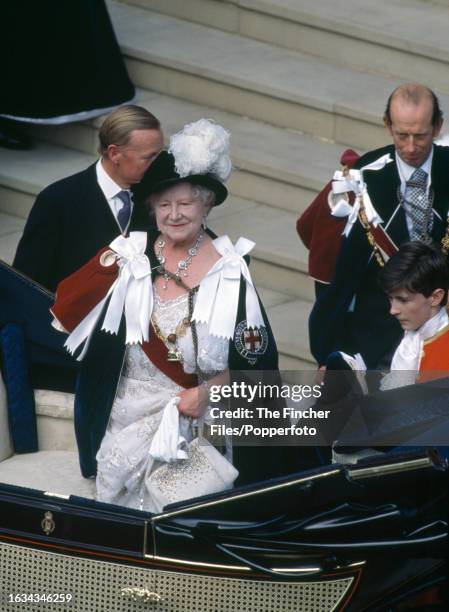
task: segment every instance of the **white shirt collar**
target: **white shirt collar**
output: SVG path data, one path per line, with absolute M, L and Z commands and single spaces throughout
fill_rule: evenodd
M 118 214 L 123 206 L 123 201 L 116 195 L 123 190 L 109 175 L 104 168 L 101 159 L 96 163 L 96 170 L 97 182 L 105 197 L 109 207 L 113 215 L 120 233 L 126 233 L 130 225 L 131 217 L 130 217 L 125 231 L 123 231 L 118 221 Z M 128 191 L 131 197 L 130 201 L 131 207 L 131 213 L 133 210 L 133 204 L 132 193 L 129 189 L 124 191 Z
M 431 338 L 448 325 L 449 319 L 446 309 L 442 307 L 437 314 L 427 321 L 417 331 L 406 331 L 402 340 L 394 354 L 391 366 L 391 370 L 381 381 L 381 389 L 385 390 L 412 384 L 416 383 L 416 377 L 419 370 L 423 346 L 425 341 Z
M 434 316 L 427 321 L 415 332 L 409 332 L 412 333 L 418 333 L 421 339 L 425 341 L 432 337 L 448 325 L 449 319 L 446 309 L 443 306 Z
M 436 334 L 448 324 L 449 319 L 445 308 L 442 307 L 438 312 L 421 326 L 418 330 L 405 332 L 404 336 L 393 357 L 391 368 L 393 370 L 418 370 L 423 342 L 434 336 Z
M 104 168 L 102 164 L 102 159 L 100 158 L 97 163 L 96 168 L 97 180 L 99 185 L 108 201 L 115 197 L 122 189 L 109 175 Z

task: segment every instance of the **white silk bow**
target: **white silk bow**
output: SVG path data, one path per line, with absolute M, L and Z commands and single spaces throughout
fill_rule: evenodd
M 345 173 L 337 170 L 334 174 L 332 184 L 332 191 L 329 196 L 329 203 L 331 210 L 331 214 L 336 217 L 349 217 L 342 234 L 348 236 L 358 216 L 360 209 L 360 202 L 362 198 L 368 222 L 376 226 L 383 222 L 382 219 L 375 209 L 368 193 L 366 184 L 363 178 L 363 172 L 370 170 L 379 170 L 385 167 L 386 164 L 393 161 L 390 154 L 386 154 L 373 162 L 361 168 L 360 170 L 352 169 Z M 348 193 L 353 192 L 356 198 L 352 207 L 345 198 L 338 199 L 339 195 Z
M 253 249 L 255 243 L 241 236 L 234 246 L 228 236 L 221 236 L 213 241 L 214 246 L 222 256 L 205 276 L 201 282 L 192 318 L 197 322 L 207 324 L 209 334 L 220 337 L 229 338 L 233 337 L 237 314 L 240 284 L 241 274 L 246 281 L 246 316 L 247 326 L 252 328 L 265 326 L 257 295 L 247 264 L 243 257 Z
M 146 232 L 131 232 L 129 237 L 118 236 L 109 246 L 117 255 L 117 261 L 119 268 L 118 277 L 112 285 L 106 295 L 78 325 L 68 337 L 65 346 L 72 355 L 78 347 L 85 341 L 85 345 L 77 360 L 81 361 L 87 350 L 93 332 L 110 295 L 110 299 L 101 330 L 117 335 L 123 312 L 125 313 L 126 327 L 126 344 L 132 344 L 148 340 L 151 313 L 153 308 L 153 295 L 150 263 L 145 253 L 147 238 Z

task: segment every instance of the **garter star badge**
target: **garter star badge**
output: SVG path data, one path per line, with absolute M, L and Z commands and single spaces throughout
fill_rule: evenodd
M 247 321 L 243 320 L 236 326 L 234 336 L 234 342 L 238 353 L 252 365 L 256 363 L 259 356 L 265 353 L 268 346 L 268 335 L 265 327 L 256 328 L 252 329 L 247 327 Z

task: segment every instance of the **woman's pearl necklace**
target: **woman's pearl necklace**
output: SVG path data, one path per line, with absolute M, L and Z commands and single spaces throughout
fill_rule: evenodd
M 193 257 L 197 255 L 199 247 L 204 237 L 204 232 L 201 230 L 194 244 L 187 252 L 187 258 L 178 260 L 176 272 L 172 275 L 164 270 L 163 274 L 164 282 L 163 289 L 167 289 L 168 282 L 174 275 L 175 279 L 181 280 L 181 277 L 188 277 L 187 268 L 191 264 Z M 163 254 L 163 251 L 166 244 L 165 239 L 159 238 L 156 243 L 158 250 L 156 254 L 156 258 L 163 267 L 167 259 Z

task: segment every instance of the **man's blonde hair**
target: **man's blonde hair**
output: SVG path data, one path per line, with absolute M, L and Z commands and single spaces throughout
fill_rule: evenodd
M 131 134 L 134 130 L 161 130 L 160 121 L 151 113 L 144 108 L 136 105 L 122 105 L 105 118 L 99 132 L 99 144 L 98 151 L 102 156 L 107 154 L 108 146 L 112 144 L 119 146 L 126 145 L 129 141 Z

